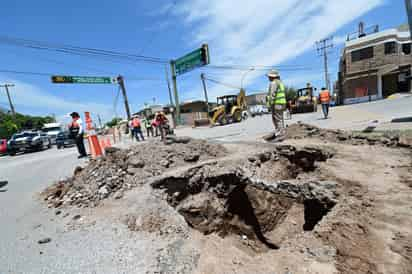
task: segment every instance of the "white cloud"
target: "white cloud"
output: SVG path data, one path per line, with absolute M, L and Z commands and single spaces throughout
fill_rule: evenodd
M 349 0 L 345 1 L 335 0 L 326 1 L 322 0 L 303 1 L 297 0 L 260 0 L 250 1 L 228 0 L 184 0 L 178 4 L 174 13 L 193 30 L 189 44 L 196 45 L 206 42 L 210 45 L 211 59 L 214 64 L 219 64 L 231 62 L 235 64 L 276 65 L 298 56 L 310 49 L 314 49 L 316 41 L 331 35 L 341 27 L 367 12 L 384 3 L 384 0 Z M 241 74 L 237 71 L 224 74 L 219 80 L 229 83 L 240 83 Z M 258 72 L 249 74 L 244 84 L 250 83 L 263 74 Z M 211 88 L 211 97 L 221 93 L 221 88 Z M 201 93 L 198 91 L 189 91 L 190 94 Z M 298 65 L 299 60 L 295 60 Z
M 49 94 L 37 86 L 17 80 L 10 80 L 6 82 L 11 82 L 16 85 L 10 89 L 10 93 L 14 104 L 15 104 L 16 111 L 25 113 L 24 109 L 37 110 L 36 112 L 45 115 L 50 115 L 51 113 L 55 113 L 58 119 L 63 120 L 67 113 L 74 111 L 81 113 L 85 111 L 89 111 L 93 114 L 100 114 L 104 120 L 112 119 L 113 113 L 113 106 L 97 103 L 71 101 Z M 7 96 L 0 96 L 0 105 L 8 104 Z

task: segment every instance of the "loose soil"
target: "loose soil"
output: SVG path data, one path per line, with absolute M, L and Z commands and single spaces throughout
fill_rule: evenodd
M 123 223 L 130 231 L 130 237 L 142 233 L 163 247 L 152 253 L 144 254 L 153 264 L 147 273 L 412 273 L 412 173 L 412 150 L 396 136 L 369 137 L 362 134 L 325 130 L 303 124 L 296 124 L 287 128 L 286 139 L 279 143 L 238 143 L 221 145 L 185 138 L 172 139 L 165 144 L 151 141 L 127 150 L 112 149 L 106 152 L 106 156 L 75 172 L 74 176 L 53 185 L 42 193 L 42 197 L 50 207 L 69 212 L 74 208 L 88 207 L 89 218 L 103 218 Z

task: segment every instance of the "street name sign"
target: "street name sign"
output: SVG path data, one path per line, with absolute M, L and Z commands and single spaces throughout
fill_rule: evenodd
M 80 76 L 66 76 L 56 75 L 51 77 L 51 79 L 52 83 L 61 84 L 114 84 L 118 83 L 116 78 L 108 77 L 100 77 Z
M 198 67 L 200 67 L 206 65 L 210 63 L 208 45 L 204 43 L 201 48 L 197 49 L 190 53 L 174 61 L 174 63 L 176 75 L 180 75 L 190 71 Z

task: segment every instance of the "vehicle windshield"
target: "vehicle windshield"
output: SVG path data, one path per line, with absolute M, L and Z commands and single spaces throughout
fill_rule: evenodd
M 45 128 L 41 130 L 46 133 L 48 132 L 55 131 L 60 131 L 62 130 L 61 127 L 48 127 L 50 128 Z
M 27 137 L 33 137 L 38 136 L 38 133 L 24 132 L 25 133 L 21 133 L 13 135 L 12 139 L 22 138 Z

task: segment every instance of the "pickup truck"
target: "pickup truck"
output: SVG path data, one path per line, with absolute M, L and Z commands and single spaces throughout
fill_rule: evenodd
M 13 156 L 19 152 L 34 151 L 38 151 L 52 147 L 51 141 L 47 134 L 37 132 L 33 131 L 25 131 L 23 132 L 14 134 L 8 142 L 7 144 L 8 154 Z

